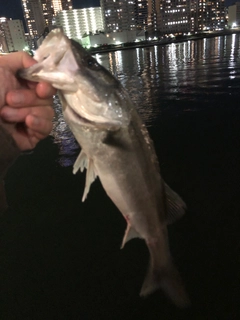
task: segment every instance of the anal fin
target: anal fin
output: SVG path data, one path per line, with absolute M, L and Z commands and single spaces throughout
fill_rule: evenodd
M 87 156 L 83 150 L 82 149 L 79 155 L 74 164 L 73 169 L 73 174 L 77 174 L 76 173 L 79 169 L 82 173 L 85 168 L 87 169 L 88 167 L 88 160 Z
M 124 236 L 121 247 L 121 249 L 125 246 L 126 242 L 127 242 L 132 239 L 135 238 L 141 238 L 140 234 L 129 224 L 131 223 L 128 223 L 127 226 Z
M 90 189 L 90 187 L 92 183 L 96 179 L 97 175 L 94 167 L 94 163 L 92 159 L 86 159 L 88 160 L 87 167 L 86 179 L 84 192 L 82 200 L 84 202 Z

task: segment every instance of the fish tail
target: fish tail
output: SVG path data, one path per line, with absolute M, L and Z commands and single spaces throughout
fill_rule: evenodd
M 155 246 L 152 247 L 148 245 L 150 252 L 150 265 L 139 296 L 146 296 L 154 292 L 159 289 L 162 289 L 165 293 L 171 300 L 176 306 L 183 308 L 190 306 L 190 301 L 183 284 L 180 275 L 178 271 L 171 260 L 171 257 L 169 253 L 163 260 L 163 256 L 159 256 L 159 252 L 156 253 Z

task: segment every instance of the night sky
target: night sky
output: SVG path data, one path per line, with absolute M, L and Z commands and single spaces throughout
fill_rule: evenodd
M 5 0 L 0 0 L 1 4 L 0 5 L 0 17 L 5 17 L 15 19 L 19 19 L 23 20 L 23 17 L 21 4 L 21 0 L 9 0 L 3 1 Z M 73 0 L 73 7 L 77 9 L 78 8 L 82 8 L 95 6 L 99 6 L 99 0 Z M 236 2 L 238 0 L 226 0 L 225 2 L 227 6 Z M 4 4 L 1 3 L 4 2 Z
M 0 0 L 0 17 L 5 17 L 15 19 L 19 19 L 23 20 L 23 15 L 22 11 L 21 0 L 9 0 L 3 1 L 5 0 Z M 74 9 L 80 8 L 84 8 L 88 7 L 99 6 L 99 0 L 72 0 Z M 4 4 L 1 3 L 5 2 L 4 3 Z

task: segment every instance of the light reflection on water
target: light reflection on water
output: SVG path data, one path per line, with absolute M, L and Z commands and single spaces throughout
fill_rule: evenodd
M 51 135 L 52 135 L 54 139 L 54 143 L 58 145 L 59 149 L 59 157 L 57 161 L 60 165 L 64 167 L 71 166 L 74 164 L 76 157 L 79 151 L 79 146 L 65 121 L 63 117 L 61 105 L 60 101 L 57 95 L 54 98 L 54 103 L 55 115 L 53 123 L 53 129 Z
M 135 104 L 141 116 L 148 127 L 157 125 L 157 122 L 162 112 L 168 112 L 176 115 L 188 111 L 197 111 L 202 108 L 210 107 L 218 99 L 232 97 L 238 93 L 240 84 L 240 50 L 239 35 L 231 35 L 194 41 L 190 41 L 146 48 L 140 48 L 100 54 L 96 54 L 97 60 L 113 74 L 122 84 L 127 90 L 132 100 Z M 52 135 L 59 148 L 59 163 L 64 166 L 72 165 L 80 149 L 63 118 L 59 101 L 56 97 L 54 102 L 56 113 Z

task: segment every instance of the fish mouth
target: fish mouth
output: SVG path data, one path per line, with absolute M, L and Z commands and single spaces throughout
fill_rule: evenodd
M 89 120 L 85 118 L 78 113 L 72 108 L 69 106 L 65 112 L 67 111 L 71 114 L 70 115 L 71 118 L 74 122 L 79 123 L 82 125 L 88 125 L 92 126 L 95 125 L 95 122 Z
M 78 125 L 80 124 L 82 126 L 86 128 L 88 127 L 92 129 L 97 130 L 117 131 L 121 127 L 121 123 L 116 121 L 114 122 L 108 121 L 106 118 L 106 121 L 102 122 L 101 122 L 90 120 L 82 116 L 73 109 L 74 108 L 69 107 L 64 110 L 67 123 L 69 124 L 72 122 L 73 122 Z

